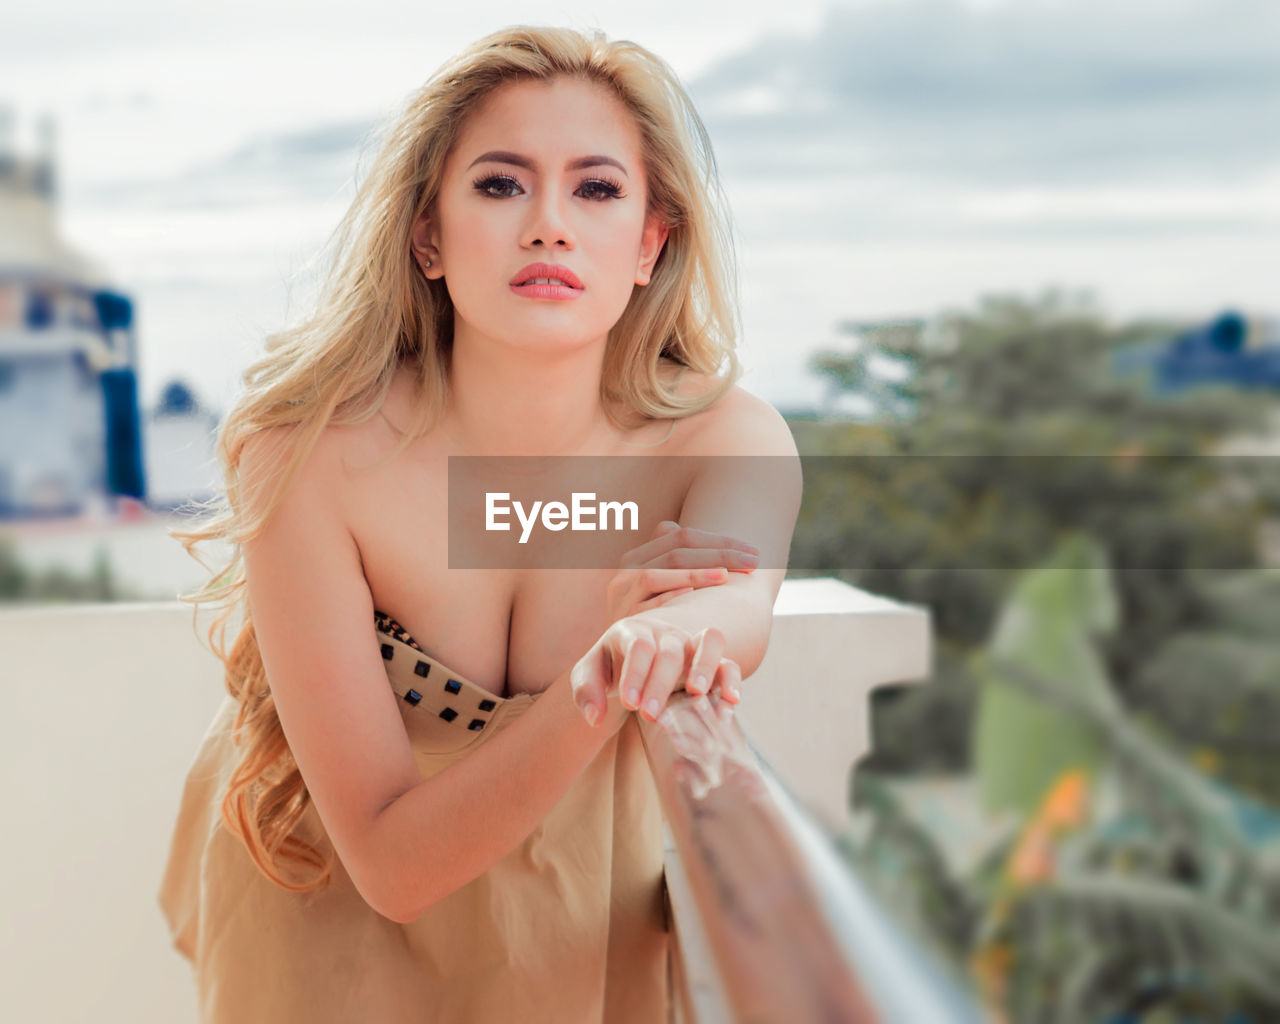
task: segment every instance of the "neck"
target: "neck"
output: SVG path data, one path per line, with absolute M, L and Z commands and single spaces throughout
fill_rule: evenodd
M 587 454 L 617 432 L 601 404 L 600 391 L 604 343 L 550 356 L 542 352 L 505 349 L 501 353 L 485 351 L 483 346 L 474 344 L 454 345 L 451 364 L 448 403 L 445 419 L 449 433 L 465 454 L 510 455 L 550 455 Z

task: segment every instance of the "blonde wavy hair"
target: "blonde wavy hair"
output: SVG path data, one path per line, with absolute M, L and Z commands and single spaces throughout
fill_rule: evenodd
M 611 88 L 637 120 L 648 179 L 650 209 L 669 226 L 669 235 L 647 287 L 636 287 L 622 316 L 608 335 L 601 387 L 604 409 L 628 408 L 651 418 L 677 419 L 702 410 L 720 398 L 738 377 L 736 273 L 726 205 L 707 131 L 679 79 L 666 63 L 637 44 L 566 29 L 517 26 L 486 36 L 443 65 L 405 104 L 387 128 L 352 205 L 330 239 L 326 278 L 313 309 L 301 323 L 267 337 L 264 354 L 244 372 L 242 391 L 220 427 L 216 449 L 226 493 L 194 509 L 202 514 L 192 529 L 169 531 L 212 576 L 208 584 L 180 598 L 197 606 L 212 601 L 221 609 L 208 631 L 209 644 L 225 666 L 226 689 L 239 706 L 233 733 L 241 752 L 221 805 L 221 820 L 240 838 L 262 873 L 287 891 L 303 892 L 328 883 L 333 854 L 294 834 L 311 800 L 281 728 L 254 633 L 242 556 L 243 544 L 258 534 L 328 423 L 361 423 L 377 413 L 399 364 L 413 368 L 420 393 L 418 413 L 389 457 L 431 428 L 446 398 L 453 311 L 444 283 L 427 279 L 419 271 L 410 249 L 411 226 L 438 196 L 444 163 L 468 114 L 493 90 L 512 81 L 574 76 Z M 258 431 L 288 425 L 286 444 L 273 447 L 277 471 L 264 474 L 270 494 L 243 495 L 238 469 L 245 442 Z M 716 386 L 683 396 L 659 372 L 663 358 L 712 378 Z M 234 554 L 216 571 L 194 552 L 196 544 L 216 540 L 228 542 Z M 228 620 L 242 612 L 234 641 L 227 650 Z

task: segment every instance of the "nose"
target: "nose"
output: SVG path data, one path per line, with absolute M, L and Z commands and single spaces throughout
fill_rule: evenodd
M 562 205 L 562 200 L 556 189 L 544 189 L 528 204 L 526 220 L 522 230 L 521 244 L 525 247 L 540 245 L 549 247 L 557 246 L 569 251 L 574 248 L 575 240 Z

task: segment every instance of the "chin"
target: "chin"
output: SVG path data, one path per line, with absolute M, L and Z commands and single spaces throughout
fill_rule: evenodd
M 530 331 L 511 341 L 512 346 L 523 351 L 534 351 L 550 355 L 569 355 L 598 347 L 603 347 L 607 340 L 607 332 L 583 336 L 571 336 L 562 331 Z
M 518 349 L 568 353 L 604 344 L 616 321 L 607 324 L 601 323 L 584 324 L 581 318 L 570 317 L 527 315 L 514 328 L 509 324 L 493 332 L 492 336 L 503 339 L 506 344 Z

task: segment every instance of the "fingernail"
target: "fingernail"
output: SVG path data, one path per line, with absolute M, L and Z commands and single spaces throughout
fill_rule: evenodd
M 689 687 L 690 691 L 696 694 L 700 694 L 704 691 L 705 683 L 705 677 L 700 673 L 692 673 L 689 678 Z
M 758 555 L 744 552 L 739 552 L 739 561 L 747 565 L 754 566 L 758 564 Z
M 597 722 L 599 713 L 598 710 L 594 704 L 588 703 L 585 708 L 585 715 L 590 725 L 595 726 Z
M 660 708 L 657 699 L 651 699 L 645 705 L 646 710 L 651 717 L 656 719 L 659 713 Z
M 639 704 L 639 691 L 636 689 L 630 689 L 627 694 L 627 701 L 630 707 L 634 708 Z

